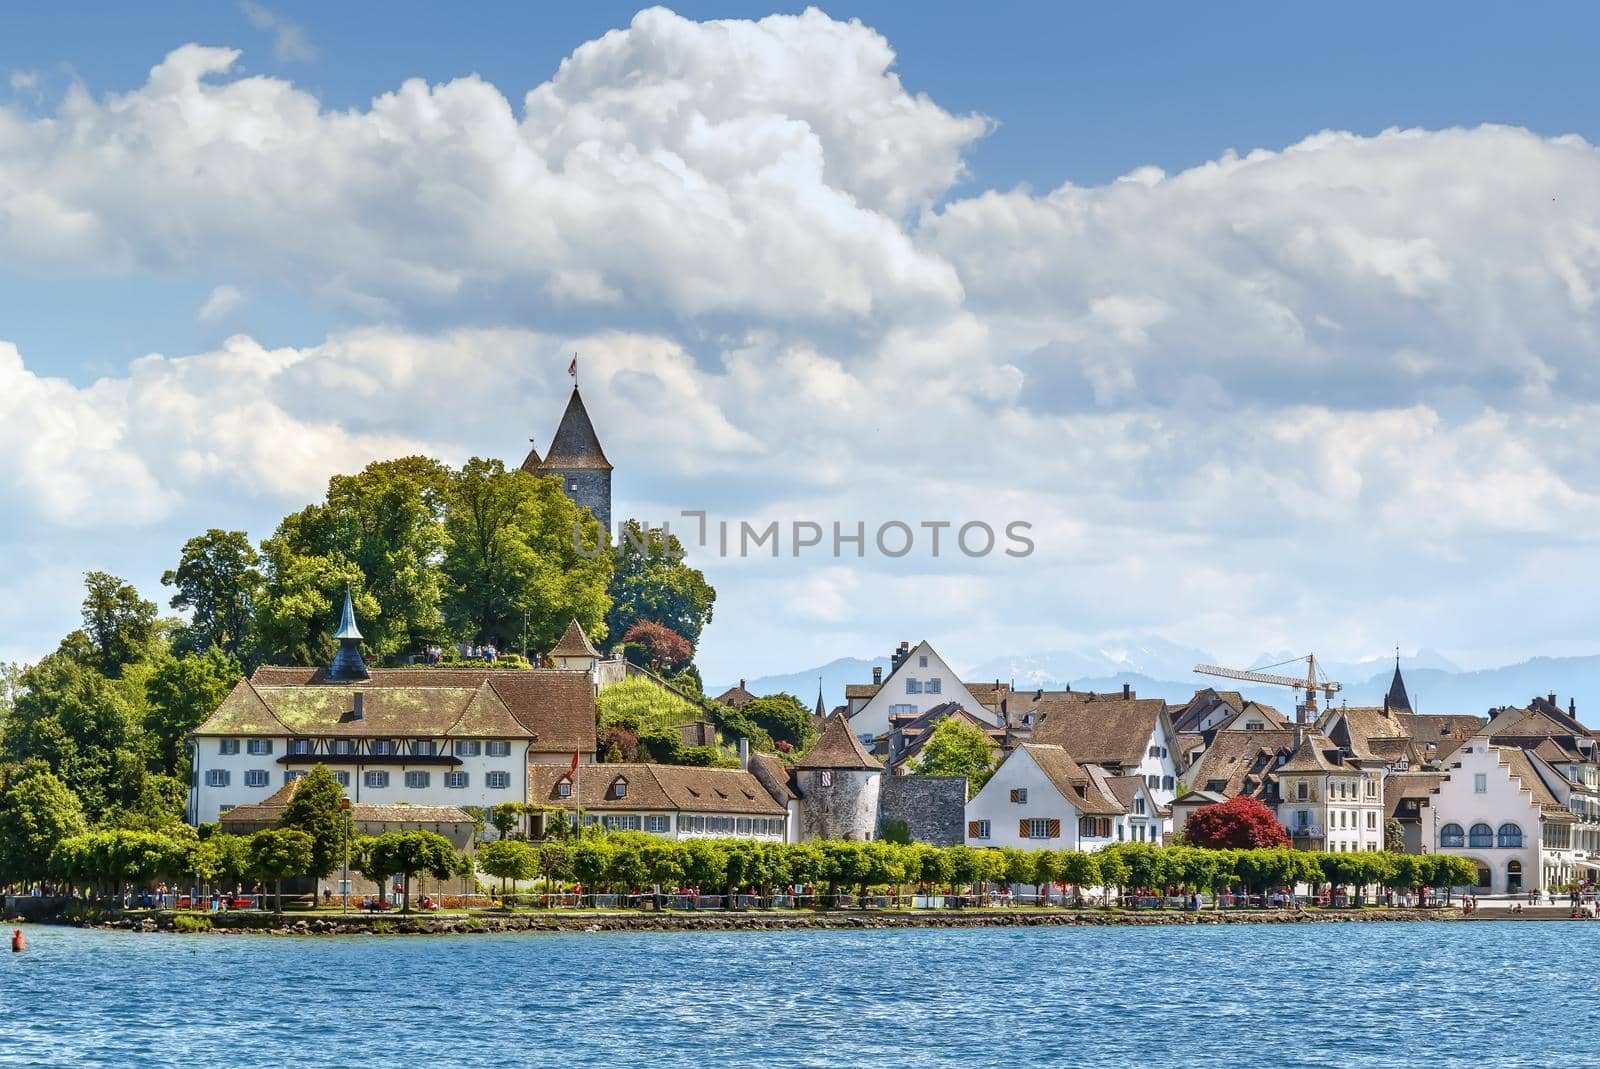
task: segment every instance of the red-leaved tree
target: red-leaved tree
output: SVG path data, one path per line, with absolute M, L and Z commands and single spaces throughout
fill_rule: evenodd
M 1257 798 L 1241 796 L 1198 809 L 1186 822 L 1183 833 L 1187 844 L 1201 847 L 1243 849 L 1269 848 L 1289 845 L 1289 837 L 1271 809 Z
M 674 673 L 686 666 L 693 658 L 693 647 L 686 638 L 664 625 L 648 620 L 641 620 L 631 626 L 623 636 L 624 645 L 642 653 L 646 662 L 646 666 L 663 675 Z

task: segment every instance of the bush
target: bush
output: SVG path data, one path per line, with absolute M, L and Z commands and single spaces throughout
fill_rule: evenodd
M 726 755 L 718 748 L 714 746 L 683 747 L 679 752 L 677 764 L 695 767 L 718 768 L 739 768 L 739 763 L 737 759 Z
M 173 919 L 173 929 L 178 932 L 196 933 L 201 932 L 208 932 L 213 930 L 213 923 L 209 917 L 197 916 L 186 914 L 178 914 Z

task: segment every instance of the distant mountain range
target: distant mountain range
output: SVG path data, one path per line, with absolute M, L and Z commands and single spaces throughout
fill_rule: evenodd
M 982 662 L 962 672 L 963 681 L 974 682 L 998 680 L 1023 688 L 1119 691 L 1125 682 L 1143 697 L 1161 697 L 1171 702 L 1186 701 L 1196 690 L 1207 686 L 1235 691 L 1292 715 L 1293 695 L 1287 688 L 1253 685 L 1193 674 L 1191 670 L 1198 663 L 1219 663 L 1210 653 L 1154 638 L 1144 638 L 1085 650 L 1055 650 Z M 1526 704 L 1535 695 L 1555 693 L 1563 706 L 1575 698 L 1579 717 L 1587 723 L 1600 724 L 1600 656 L 1540 657 L 1497 668 L 1464 671 L 1436 651 L 1424 649 L 1400 662 L 1413 707 L 1418 712 L 1483 714 L 1492 707 Z M 887 658 L 872 660 L 846 657 L 807 670 L 744 680 L 747 689 L 757 694 L 784 692 L 795 694 L 808 708 L 815 702 L 819 679 L 828 709 L 842 703 L 846 683 L 870 682 L 874 665 L 889 673 Z M 1351 705 L 1381 705 L 1390 684 L 1394 661 L 1373 659 L 1353 662 L 1319 662 L 1325 676 L 1345 684 L 1333 701 Z M 1257 658 L 1247 667 L 1255 668 L 1293 659 L 1292 653 L 1269 653 Z M 710 695 L 723 692 L 731 683 L 707 688 Z M 1278 671 L 1294 675 L 1293 665 Z

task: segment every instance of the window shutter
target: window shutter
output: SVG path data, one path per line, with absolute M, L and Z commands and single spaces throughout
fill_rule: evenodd
M 967 823 L 967 838 L 974 839 L 978 837 L 979 829 L 979 822 L 974 820 Z
M 1018 796 L 1018 790 L 1014 788 L 1010 792 L 1010 802 L 1017 803 L 1019 799 Z
M 1019 836 L 1024 839 L 1029 838 L 1029 820 L 1025 818 L 1019 821 Z
M 1061 834 L 1061 823 L 1059 819 L 1049 819 L 1047 822 L 1047 836 L 1051 838 L 1058 838 Z

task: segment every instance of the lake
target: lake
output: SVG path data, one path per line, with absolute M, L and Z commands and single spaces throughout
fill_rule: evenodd
M 1185 927 L 345 937 L 179 936 L 28 926 L 29 950 L 0 960 L 0 1064 L 98 1066 L 539 1066 L 952 1066 L 1015 1065 L 1284 1067 L 1289 1066 L 1592 1066 L 1600 1055 L 1595 969 L 1600 923 L 1482 922 Z

